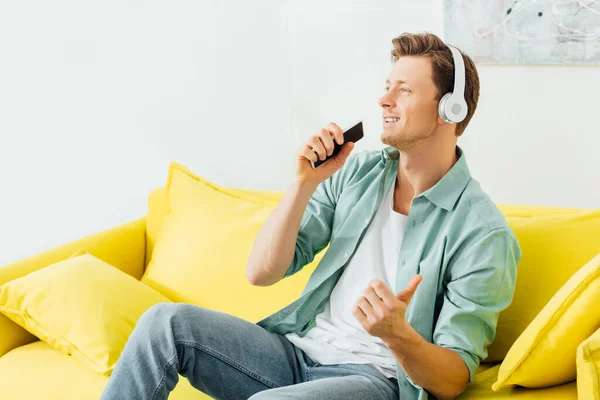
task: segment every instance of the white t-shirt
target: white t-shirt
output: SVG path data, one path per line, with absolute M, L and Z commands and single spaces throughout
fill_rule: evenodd
M 300 348 L 312 359 L 324 365 L 345 363 L 372 364 L 388 378 L 396 377 L 396 361 L 392 353 L 379 338 L 368 334 L 352 313 L 353 308 L 372 279 L 382 280 L 395 295 L 395 284 L 399 253 L 408 217 L 393 210 L 393 196 L 395 184 L 389 189 L 354 254 L 350 259 L 326 303 L 324 310 L 316 316 L 315 325 L 301 338 L 295 333 L 288 333 L 284 336 L 296 346 Z

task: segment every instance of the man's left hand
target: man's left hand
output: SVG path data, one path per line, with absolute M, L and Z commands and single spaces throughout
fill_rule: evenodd
M 375 279 L 371 281 L 357 302 L 353 309 L 353 314 L 363 327 L 368 334 L 381 338 L 385 342 L 392 341 L 407 335 L 409 329 L 412 329 L 405 318 L 406 310 L 414 293 L 422 279 L 422 275 L 415 275 L 411 280 L 405 289 L 396 295 L 381 281 Z

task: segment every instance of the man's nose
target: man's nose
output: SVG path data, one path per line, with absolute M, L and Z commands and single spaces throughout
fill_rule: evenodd
M 386 106 L 391 107 L 393 102 L 393 101 L 390 96 L 386 93 L 385 95 L 381 97 L 378 101 L 378 103 L 382 108 Z

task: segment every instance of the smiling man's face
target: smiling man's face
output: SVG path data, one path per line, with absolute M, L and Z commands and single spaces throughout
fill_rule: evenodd
M 378 102 L 382 109 L 382 117 L 383 131 L 381 137 L 383 143 L 404 151 L 409 150 L 415 146 L 418 142 L 428 138 L 442 121 L 438 117 L 438 106 L 437 89 L 432 79 L 432 70 L 430 58 L 421 56 L 402 56 L 394 64 L 385 84 L 385 92 Z M 385 117 L 389 115 L 400 119 L 394 122 L 387 122 Z

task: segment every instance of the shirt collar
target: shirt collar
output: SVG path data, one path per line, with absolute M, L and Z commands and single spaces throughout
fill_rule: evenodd
M 449 211 L 453 209 L 459 197 L 465 188 L 471 177 L 464 151 L 457 145 L 456 148 L 457 161 L 444 177 L 433 186 L 416 197 L 424 196 L 434 204 L 439 207 Z M 400 156 L 399 150 L 391 146 L 388 146 L 383 149 L 381 154 L 383 161 L 390 159 L 397 163 Z

